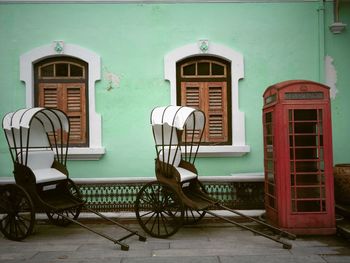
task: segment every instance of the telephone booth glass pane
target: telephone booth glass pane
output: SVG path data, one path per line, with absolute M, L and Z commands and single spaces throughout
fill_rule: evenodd
M 323 148 L 322 110 L 314 109 L 291 109 L 288 114 L 289 118 L 289 140 L 291 188 L 291 202 L 292 212 L 296 213 L 301 212 L 321 212 L 326 210 L 325 205 L 325 185 L 323 171 L 324 171 Z
M 264 114 L 264 155 L 265 161 L 265 179 L 266 183 L 265 192 L 266 198 L 265 198 L 267 205 L 274 209 L 277 209 L 276 203 L 275 178 L 275 166 L 274 145 L 273 122 L 273 112 L 268 112 Z

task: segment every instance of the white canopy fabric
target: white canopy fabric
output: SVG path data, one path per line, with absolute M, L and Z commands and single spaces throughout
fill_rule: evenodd
M 11 112 L 7 114 L 3 117 L 3 123 L 2 123 L 4 131 L 5 130 L 11 130 L 11 120 L 14 113 L 15 112 Z
M 33 108 L 28 108 L 20 109 L 14 112 L 10 112 L 4 116 L 2 124 L 10 147 L 21 147 L 26 145 L 30 147 L 49 147 L 50 143 L 47 137 L 47 132 L 55 132 L 60 129 L 69 132 L 69 121 L 66 115 L 62 111 L 55 109 L 49 109 L 38 107 Z M 28 138 L 29 132 L 30 129 L 30 135 Z
M 182 106 L 167 106 L 163 107 L 158 107 L 154 109 L 151 114 L 151 126 L 158 125 L 162 125 L 166 124 L 171 127 L 182 130 L 184 129 L 185 125 L 190 129 L 203 129 L 205 122 L 205 116 L 203 112 L 199 110 L 190 107 Z
M 164 106 L 154 108 L 151 114 L 151 123 L 154 135 L 156 145 L 178 145 L 179 143 L 176 130 L 182 130 L 186 127 L 187 130 L 203 130 L 205 123 L 205 116 L 203 112 L 194 108 L 183 106 Z
M 38 121 L 43 125 L 45 131 L 47 132 L 51 131 L 55 131 L 62 128 L 65 131 L 69 132 L 69 121 L 66 115 L 62 111 L 55 109 L 49 109 L 38 107 L 33 108 L 26 108 L 18 110 L 15 112 L 11 112 L 5 115 L 3 119 L 3 129 L 7 130 L 24 128 L 29 129 L 31 125 Z M 37 121 L 32 121 L 35 119 Z
M 11 156 L 14 163 L 19 163 L 28 167 L 32 170 L 37 183 L 44 183 L 59 180 L 63 180 L 67 178 L 65 174 L 52 167 L 54 160 L 59 162 L 64 165 L 66 164 L 68 149 L 68 136 L 64 136 L 64 131 L 69 132 L 69 120 L 66 114 L 60 110 L 56 109 L 50 109 L 38 107 L 32 108 L 25 108 L 6 114 L 3 119 L 2 124 L 9 147 Z M 54 145 L 51 144 L 50 136 L 54 138 Z M 28 173 L 26 172 L 19 172 L 20 175 Z

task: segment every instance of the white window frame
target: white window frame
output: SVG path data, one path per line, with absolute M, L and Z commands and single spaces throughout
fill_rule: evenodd
M 232 117 L 231 121 L 232 125 L 232 145 L 206 146 L 204 145 L 199 148 L 198 156 L 241 156 L 249 152 L 250 152 L 250 146 L 245 143 L 245 119 L 244 112 L 239 111 L 239 88 L 238 83 L 244 76 L 244 67 L 243 56 L 239 53 L 232 49 L 222 45 L 214 43 L 208 44 L 208 49 L 204 50 L 201 49 L 198 43 L 193 44 L 189 44 L 178 48 L 165 55 L 164 60 L 164 78 L 170 82 L 171 104 L 176 106 L 177 98 L 176 67 L 176 63 L 181 60 L 196 55 L 207 55 L 220 57 L 231 62 L 231 93 Z
M 69 147 L 68 154 L 68 159 L 81 160 L 99 160 L 105 153 L 105 149 L 102 145 L 102 138 L 101 134 L 102 126 L 101 117 L 95 110 L 95 82 L 100 80 L 101 70 L 101 61 L 100 56 L 91 51 L 76 45 L 65 43 L 64 42 L 63 49 L 58 52 L 55 48 L 55 42 L 52 44 L 43 46 L 33 49 L 26 53 L 20 56 L 20 80 L 25 83 L 26 93 L 26 108 L 34 107 L 34 64 L 38 61 L 51 57 L 70 56 L 85 61 L 88 65 L 88 105 L 89 133 L 89 147 Z

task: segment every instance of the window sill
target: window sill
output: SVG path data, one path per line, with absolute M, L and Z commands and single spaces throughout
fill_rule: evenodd
M 250 152 L 250 146 L 248 145 L 243 145 L 239 146 L 233 145 L 228 145 L 222 146 L 200 146 L 197 156 L 202 157 L 237 157 L 242 156 Z M 181 149 L 182 153 L 185 153 L 185 149 L 183 146 Z
M 83 148 L 77 147 L 73 148 L 73 147 L 68 149 L 68 160 L 98 160 L 102 158 L 102 157 L 105 153 L 106 152 L 104 147 L 94 148 Z

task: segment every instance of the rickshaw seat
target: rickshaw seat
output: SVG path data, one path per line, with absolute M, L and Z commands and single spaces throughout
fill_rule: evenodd
M 36 178 L 36 183 L 45 183 L 60 180 L 67 179 L 67 176 L 62 173 L 56 169 L 54 168 L 43 168 L 45 169 L 40 169 L 32 170 Z
M 186 181 L 197 178 L 198 175 L 188 170 L 181 167 L 175 167 L 175 168 L 179 173 L 181 178 L 181 182 Z
M 165 154 L 163 159 L 163 150 L 160 151 L 159 155 L 159 159 L 164 162 L 167 163 L 172 164 L 175 169 L 179 172 L 181 182 L 190 180 L 198 177 L 198 175 L 186 169 L 179 166 L 181 162 L 181 150 L 179 149 L 176 150 L 176 148 L 171 148 L 170 151 L 170 157 L 169 154 L 169 149 L 164 149 Z M 169 163 L 168 161 L 169 158 Z
M 51 167 L 54 161 L 54 152 L 51 150 L 35 150 L 31 151 L 28 151 L 27 167 L 31 169 L 36 179 L 36 183 L 45 183 L 53 181 L 62 180 L 67 178 L 67 176 L 56 169 Z M 23 158 L 25 162 L 26 154 L 27 153 L 23 152 Z M 19 154 L 19 155 L 21 159 L 21 154 Z

